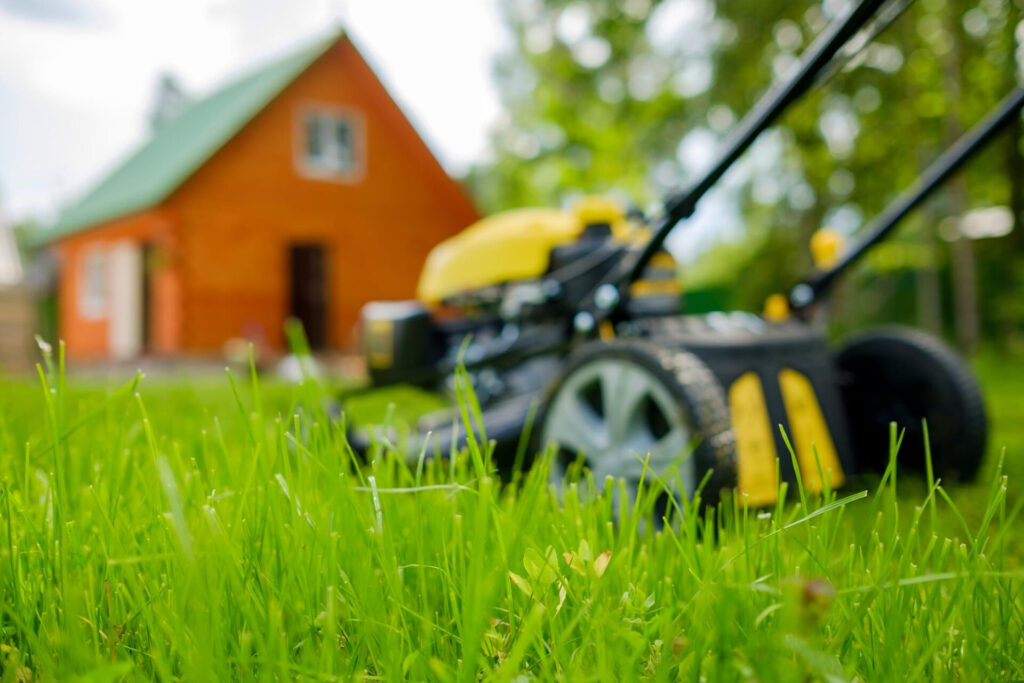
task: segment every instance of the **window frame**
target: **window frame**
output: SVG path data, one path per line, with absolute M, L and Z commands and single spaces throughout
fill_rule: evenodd
M 299 174 L 309 179 L 350 184 L 361 182 L 365 175 L 367 141 L 365 120 L 362 112 L 355 108 L 344 106 L 307 103 L 297 107 L 294 125 L 294 155 L 295 167 Z M 308 156 L 308 144 L 309 122 L 312 117 L 331 120 L 333 124 L 344 123 L 350 127 L 352 162 L 347 168 L 335 168 L 330 164 L 317 162 Z

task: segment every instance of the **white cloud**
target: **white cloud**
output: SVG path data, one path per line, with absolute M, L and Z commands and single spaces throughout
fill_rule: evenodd
M 13 216 L 47 213 L 84 189 L 146 135 L 148 113 L 158 73 L 167 70 L 177 75 L 188 90 L 201 95 L 240 70 L 345 23 L 386 85 L 448 168 L 456 173 L 483 155 L 488 127 L 499 117 L 498 101 L 490 79 L 491 59 L 504 39 L 493 0 L 351 0 L 188 0 L 173 2 L 139 2 L 135 0 L 91 0 L 86 11 L 63 0 L 47 0 L 46 12 L 27 12 L 22 4 L 10 0 L 0 5 L 0 138 L 0 196 Z

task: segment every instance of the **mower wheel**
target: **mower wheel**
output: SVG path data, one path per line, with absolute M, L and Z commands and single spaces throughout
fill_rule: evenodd
M 893 422 L 906 431 L 898 456 L 899 470 L 923 473 L 926 468 L 922 418 L 927 424 L 934 475 L 947 479 L 971 480 L 976 476 L 985 451 L 987 432 L 987 419 L 982 393 L 971 371 L 955 352 L 936 338 L 917 330 L 902 328 L 885 328 L 871 331 L 846 343 L 836 356 L 841 388 L 859 469 L 883 472 L 888 463 L 889 445 L 889 424 Z
M 735 444 L 723 391 L 713 373 L 694 354 L 644 341 L 632 340 L 590 343 L 571 355 L 561 376 L 554 382 L 538 417 L 539 448 L 556 448 L 551 467 L 551 482 L 561 486 L 572 463 L 581 455 L 599 487 L 608 476 L 624 479 L 631 496 L 636 494 L 647 461 L 646 482 L 659 477 L 670 490 L 678 484 L 689 499 L 709 469 L 714 473 L 701 495 L 704 501 L 715 503 L 721 489 L 736 485 L 736 459 Z

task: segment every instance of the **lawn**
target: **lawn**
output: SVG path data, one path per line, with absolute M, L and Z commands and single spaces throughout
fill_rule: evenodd
M 820 499 L 789 490 L 786 503 L 771 510 L 746 510 L 734 499 L 713 514 L 697 515 L 694 502 L 665 530 L 655 533 L 647 495 L 632 509 L 613 510 L 611 495 L 586 496 L 587 482 L 571 486 L 561 500 L 548 487 L 543 463 L 506 483 L 498 480 L 482 447 L 453 459 L 407 464 L 387 453 L 362 466 L 344 442 L 344 428 L 319 410 L 327 390 L 313 383 L 291 388 L 242 377 L 96 385 L 49 375 L 47 389 L 23 380 L 0 384 L 0 454 L 3 458 L 0 533 L 0 663 L 3 681 L 50 680 L 412 679 L 807 680 L 1024 679 L 1024 541 L 1020 511 L 1024 494 L 1024 361 L 986 355 L 977 364 L 990 398 L 993 449 L 978 483 L 935 487 L 894 474 Z M 399 418 L 419 399 L 402 393 L 371 399 L 360 410 L 364 419 L 394 398 Z

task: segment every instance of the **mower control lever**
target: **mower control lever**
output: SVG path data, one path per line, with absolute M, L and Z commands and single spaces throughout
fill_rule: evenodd
M 793 288 L 789 296 L 791 308 L 799 314 L 805 314 L 826 293 L 840 275 L 863 256 L 869 249 L 889 235 L 899 221 L 919 205 L 940 185 L 986 145 L 997 134 L 1019 116 L 1024 104 L 1024 87 L 1018 87 L 1003 99 L 989 115 L 960 138 L 926 169 L 913 184 L 897 197 L 879 216 L 863 229 L 865 237 L 844 254 L 836 264 Z
M 611 308 L 601 309 L 597 304 L 595 314 L 601 319 L 611 316 L 625 299 L 624 293 L 632 283 L 639 279 L 653 256 L 662 248 L 665 240 L 678 223 L 692 215 L 698 202 L 717 182 L 763 131 L 773 124 L 784 111 L 807 92 L 840 50 L 869 22 L 886 0 L 862 0 L 844 18 L 835 22 L 819 36 L 803 55 L 794 75 L 766 94 L 740 122 L 712 167 L 689 189 L 666 200 L 665 211 L 652 236 L 629 266 L 625 273 L 614 274 L 610 283 L 618 290 L 619 298 Z

